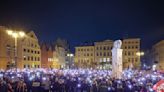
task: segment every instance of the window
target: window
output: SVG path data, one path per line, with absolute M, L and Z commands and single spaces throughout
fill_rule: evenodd
M 87 56 L 89 56 L 89 53 L 87 53 Z
M 128 46 L 128 49 L 130 49 L 130 46 Z
M 125 50 L 125 52 L 125 57 L 127 54 Z
M 26 65 L 24 65 L 24 68 L 26 68 Z
M 110 58 L 107 58 L 107 62 L 111 61 L 110 60 Z
M 99 47 L 95 48 L 98 50 L 99 50 Z
M 80 50 L 83 51 L 83 49 Z
M 102 47 L 100 47 L 100 50 L 102 50 Z
M 97 53 L 97 56 L 99 56 L 99 53 Z
M 106 50 L 106 47 L 104 47 L 104 50 Z
M 31 50 L 31 53 L 33 53 L 33 50 Z
M 126 45 L 125 48 L 126 49 L 127 49 Z
M 38 53 L 39 54 L 40 54 L 39 50 Z
M 38 56 L 38 61 L 40 61 L 40 58 Z
M 103 62 L 106 62 L 106 58 L 103 58 Z
M 89 49 L 86 50 L 89 51 Z
M 109 53 L 108 51 L 107 56 L 110 56 L 110 52 Z
M 102 59 L 102 58 L 100 58 L 100 62 L 104 61 Z
M 90 55 L 93 56 L 92 52 Z
M 106 53 L 104 51 L 104 56 L 106 56 Z
M 110 47 L 107 47 L 107 50 L 110 50 Z
M 134 62 L 134 58 L 132 58 L 132 62 Z
M 35 45 L 31 44 L 31 48 L 32 47 Z
M 28 54 L 30 52 L 29 48 L 28 50 Z
M 132 49 L 134 49 L 134 46 L 132 46 Z
M 24 52 L 26 52 L 26 49 L 24 49 Z
M 30 57 L 28 55 L 28 61 L 30 61 Z
M 132 52 L 132 55 L 134 55 L 134 52 Z
M 130 52 L 128 52 L 128 56 L 130 56 Z
M 30 65 L 28 65 L 28 68 L 30 68 Z
M 32 38 L 35 36 L 31 35 Z
M 93 62 L 93 59 L 91 57 L 91 62 Z
M 35 61 L 37 61 L 37 58 L 35 56 Z
M 130 62 L 130 58 L 129 57 L 128 62 Z
M 40 68 L 39 64 L 38 67 L 39 68 Z
M 138 46 L 136 46 L 136 49 L 138 49 Z
M 24 61 L 26 61 L 26 56 L 24 56 Z
M 136 58 L 135 61 L 138 62 L 138 58 Z
M 31 61 L 33 61 L 33 57 L 31 57 Z
M 100 56 L 102 56 L 102 53 L 100 51 Z

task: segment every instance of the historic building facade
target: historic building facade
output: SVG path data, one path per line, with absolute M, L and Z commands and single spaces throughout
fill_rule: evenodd
M 15 62 L 15 54 L 14 56 L 15 50 L 15 43 L 14 38 L 13 38 L 7 34 L 7 31 L 5 31 L 9 28 L 4 27 L 0 27 L 0 68 L 3 69 L 8 69 L 15 65 L 16 63 L 17 68 L 21 68 L 19 69 L 26 68 L 39 68 L 41 64 L 40 60 L 41 58 L 40 46 L 39 46 L 37 37 L 36 36 L 33 31 L 27 33 L 24 37 L 20 38 L 17 39 L 17 57 Z
M 161 40 L 161 41 L 155 44 L 152 49 L 153 51 L 153 62 L 155 63 L 156 61 L 157 65 L 157 69 L 160 70 L 164 70 L 164 40 Z
M 95 55 L 94 53 L 95 57 L 94 55 L 95 61 L 96 62 L 97 62 L 99 66 L 98 66 L 100 69 L 105 68 L 111 68 L 111 66 L 110 66 L 112 62 L 112 56 L 111 49 L 112 51 L 113 41 L 111 40 L 104 40 L 106 41 L 96 42 L 94 43 L 95 51 Z
M 42 68 L 57 68 L 55 69 L 65 68 L 65 49 L 61 47 L 53 45 L 43 44 L 41 46 L 41 64 Z
M 75 47 L 75 52 L 76 50 L 75 55 L 75 65 L 80 68 L 89 68 L 93 67 L 95 60 L 94 59 L 94 55 L 95 49 L 94 51 L 94 46 L 78 46 L 80 47 Z
M 0 67 L 1 69 L 5 69 L 9 68 L 14 65 L 14 39 L 13 39 L 9 36 L 8 35 L 6 31 L 8 29 L 2 26 L 0 26 Z M 20 61 L 20 60 L 21 59 L 17 60 Z
M 113 40 L 106 40 L 104 41 L 96 42 L 95 41 L 93 46 L 79 46 L 75 47 L 75 61 L 78 66 L 84 66 L 88 68 L 92 67 L 93 68 L 99 68 L 103 69 L 103 68 L 107 69 L 111 68 L 112 58 L 112 52 L 111 52 L 113 45 Z M 123 51 L 123 68 L 133 67 L 134 68 L 138 68 L 140 65 L 140 56 L 137 56 L 136 53 L 139 52 L 140 52 L 140 39 L 138 38 L 131 39 L 133 38 L 129 39 L 125 39 L 121 40 L 123 41 L 122 47 Z M 83 64 L 81 63 L 85 61 L 83 60 L 91 62 L 91 60 L 93 60 L 92 63 L 86 63 Z M 94 50 L 86 50 L 92 48 Z M 88 54 L 88 53 L 92 53 L 93 54 Z M 90 55 L 94 54 L 93 55 L 93 56 Z M 94 67 L 95 66 L 97 67 Z
M 20 49 L 20 54 L 22 51 L 22 56 L 20 56 L 24 58 L 22 60 L 22 64 L 20 63 L 19 67 L 22 68 L 40 68 L 41 66 L 41 52 L 40 47 L 37 36 L 35 34 L 32 30 L 31 32 L 27 33 L 25 37 L 23 37 L 25 38 L 21 40 L 21 42 L 20 46 L 22 46 L 21 51 Z
M 124 39 L 123 42 L 122 46 L 123 52 L 123 67 L 126 68 L 128 67 L 137 68 L 140 66 L 140 57 L 142 56 L 137 56 L 137 52 L 140 52 L 140 39 L 139 38 L 135 38 L 133 39 Z

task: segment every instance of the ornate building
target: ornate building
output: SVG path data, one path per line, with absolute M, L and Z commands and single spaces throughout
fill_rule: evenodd
M 22 47 L 23 48 L 19 51 L 22 52 L 22 56 L 20 57 L 23 57 L 22 63 L 20 63 L 19 67 L 22 68 L 40 68 L 41 66 L 41 53 L 40 46 L 38 42 L 38 39 L 33 31 L 32 31 L 28 33 L 27 33 L 24 39 L 21 40 L 21 44 L 20 44 Z
M 156 62 L 157 62 L 157 69 L 162 70 L 164 70 L 164 40 L 162 40 L 154 45 L 152 51 L 153 49 L 153 61 Z
M 16 61 L 17 60 L 16 62 L 15 59 L 14 55 L 15 51 L 14 46 L 15 46 L 14 39 L 10 36 L 9 36 L 6 31 L 8 29 L 4 27 L 0 27 L 0 44 L 1 42 L 0 47 L 0 68 L 5 69 L 10 68 L 16 64 L 17 68 L 21 68 L 19 69 L 26 68 L 39 68 L 41 64 L 40 60 L 41 58 L 41 56 L 40 47 L 38 43 L 38 40 L 34 32 L 32 31 L 28 33 L 22 38 L 17 39 L 17 57 Z
M 76 47 L 75 50 L 76 51 L 75 54 L 75 65 L 80 68 L 89 68 L 93 67 L 95 59 L 94 61 L 94 46 L 78 46 L 80 47 Z
M 65 49 L 61 47 L 55 46 L 54 45 L 42 44 L 41 47 L 41 64 L 42 68 L 54 68 L 58 69 L 61 68 L 65 68 Z
M 111 40 L 106 40 L 104 41 L 96 42 L 95 41 L 93 46 L 79 46 L 75 47 L 75 61 L 76 65 L 80 67 L 95 68 L 101 68 L 110 69 L 111 67 L 112 59 L 112 55 L 111 51 L 113 46 L 113 41 Z M 124 39 L 123 42 L 122 46 L 123 52 L 123 68 L 133 67 L 134 68 L 138 68 L 140 64 L 140 56 L 137 56 L 136 53 L 139 52 L 140 52 L 140 40 L 139 38 L 135 38 L 133 39 Z
M 101 69 L 104 68 L 108 69 L 106 68 L 111 68 L 112 59 L 112 55 L 111 50 L 112 50 L 113 42 L 112 40 L 104 40 L 106 41 L 96 42 L 94 43 L 95 45 L 94 44 L 95 48 L 95 55 L 94 53 L 95 57 L 94 55 L 95 61 L 96 62 L 97 62 L 99 66 L 97 66 Z
M 140 65 L 140 56 L 137 56 L 137 52 L 140 52 L 140 39 L 138 38 L 133 38 L 129 39 L 125 39 L 124 38 L 122 47 L 123 51 L 123 68 L 131 67 L 136 68 L 138 68 Z

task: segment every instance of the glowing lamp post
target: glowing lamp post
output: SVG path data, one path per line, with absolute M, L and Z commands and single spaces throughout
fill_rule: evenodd
M 144 52 L 137 52 L 136 55 L 139 56 L 143 56 L 144 54 Z
M 14 56 L 15 62 L 16 72 L 17 70 L 17 39 L 20 38 L 24 37 L 25 35 L 26 34 L 22 31 L 16 31 L 10 30 L 6 30 L 8 35 L 14 38 L 15 40 L 15 44 L 14 45 L 15 49 L 14 47 L 15 51 Z
M 70 53 L 69 54 L 68 52 L 67 57 L 69 57 L 69 63 L 68 61 L 69 65 L 69 68 L 72 66 L 71 59 L 74 55 Z
M 140 59 L 143 55 L 144 56 L 145 53 L 142 51 L 141 52 L 137 52 L 136 54 Z

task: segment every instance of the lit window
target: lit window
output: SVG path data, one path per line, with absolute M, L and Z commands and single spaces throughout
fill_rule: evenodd
M 102 59 L 102 58 L 100 58 L 100 62 L 104 61 Z
M 110 58 L 107 58 L 107 62 L 111 61 L 110 60 Z
M 103 62 L 106 62 L 106 58 L 103 58 Z

